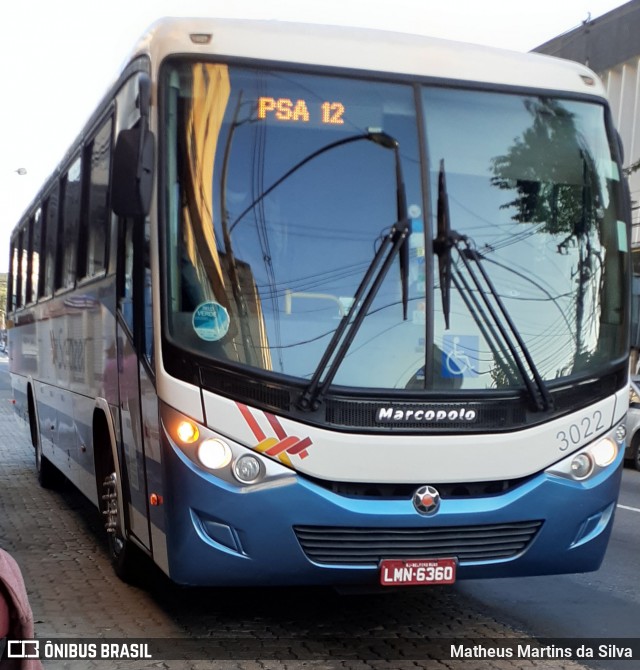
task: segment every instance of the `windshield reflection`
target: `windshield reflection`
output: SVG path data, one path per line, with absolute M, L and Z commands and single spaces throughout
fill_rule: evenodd
M 471 240 L 539 375 L 545 382 L 575 375 L 624 356 L 624 324 L 626 232 L 617 208 L 619 178 L 606 135 L 603 108 L 593 103 L 428 87 L 422 89 L 424 120 L 417 118 L 413 86 L 407 85 L 180 61 L 165 71 L 166 156 L 167 334 L 172 342 L 213 362 L 220 361 L 309 382 L 327 369 L 334 384 L 354 388 L 419 390 L 523 387 L 513 350 L 493 338 L 491 320 L 477 311 L 480 289 L 461 278 L 460 258 L 450 264 L 431 261 L 432 241 L 437 252 L 440 162 L 446 164 L 447 203 L 456 232 Z M 323 360 L 341 323 L 355 312 L 358 288 L 380 247 L 400 217 L 399 193 L 404 190 L 411 232 L 400 256 L 402 272 L 387 272 L 335 367 Z M 425 121 L 428 193 L 423 193 L 418 125 Z M 376 129 L 397 142 L 397 157 L 368 140 Z M 399 189 L 398 171 L 404 174 L 405 189 Z
M 621 214 L 617 211 L 619 178 L 605 131 L 604 108 L 594 104 L 539 98 L 456 91 L 424 90 L 432 189 L 437 190 L 439 161 L 446 160 L 449 204 L 456 230 L 473 239 L 499 295 L 522 336 L 543 379 L 553 380 L 594 368 L 624 354 L 623 330 L 626 235 Z M 474 362 L 465 378 L 465 386 L 507 388 L 514 383 L 507 366 L 501 364 L 489 336 L 480 328 L 464 296 L 465 288 L 451 294 L 451 333 L 446 332 L 446 311 L 435 323 L 449 352 L 454 337 L 466 338 L 465 352 Z

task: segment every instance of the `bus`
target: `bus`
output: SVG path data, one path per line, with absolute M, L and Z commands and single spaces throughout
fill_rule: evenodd
M 319 585 L 369 587 L 451 584 L 456 580 L 594 571 L 601 565 L 611 531 L 621 478 L 628 402 L 630 207 L 621 165 L 623 152 L 602 85 L 594 73 L 578 63 L 406 34 L 295 23 L 162 18 L 148 30 L 61 162 L 26 210 L 11 235 L 8 299 L 10 373 L 16 409 L 34 446 L 37 477 L 44 487 L 68 479 L 103 512 L 111 562 L 125 581 L 151 560 L 173 581 L 191 585 Z

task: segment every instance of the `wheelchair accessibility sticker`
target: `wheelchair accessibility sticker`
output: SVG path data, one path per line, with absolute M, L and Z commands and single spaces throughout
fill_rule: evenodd
M 442 376 L 446 378 L 459 377 L 474 377 L 478 375 L 477 363 L 478 359 L 479 343 L 479 338 L 475 336 L 454 335 L 446 334 L 443 339 L 442 362 Z

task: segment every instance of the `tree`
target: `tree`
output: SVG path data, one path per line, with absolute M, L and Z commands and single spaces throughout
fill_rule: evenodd
M 574 256 L 575 264 L 571 275 L 579 286 L 575 296 L 575 354 L 574 367 L 579 367 L 579 361 L 590 355 L 583 340 L 586 311 L 585 298 L 588 294 L 588 287 L 600 273 L 602 262 L 599 225 L 604 205 L 594 158 L 584 138 L 577 127 L 574 115 L 559 101 L 541 97 L 527 100 L 525 105 L 532 118 L 532 125 L 514 140 L 506 155 L 497 156 L 492 159 L 493 176 L 491 181 L 494 186 L 515 193 L 515 198 L 501 207 L 513 210 L 512 221 L 524 224 L 541 224 L 541 231 L 556 237 L 557 254 Z
M 574 116 L 558 101 L 542 98 L 525 102 L 533 120 L 532 125 L 514 140 L 508 154 L 494 158 L 492 167 L 494 174 L 492 184 L 502 189 L 513 191 L 515 181 L 516 198 L 502 206 L 503 209 L 514 208 L 513 220 L 520 223 L 542 223 L 544 231 L 553 235 L 566 234 L 565 245 L 571 239 L 578 241 L 590 229 L 597 230 L 594 214 L 601 205 L 596 171 L 593 158 L 576 128 Z M 557 251 L 562 252 L 562 244 Z

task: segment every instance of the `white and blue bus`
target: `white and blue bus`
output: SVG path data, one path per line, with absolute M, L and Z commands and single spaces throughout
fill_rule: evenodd
M 63 474 L 103 511 L 112 561 L 123 579 L 149 558 L 177 583 L 204 585 L 308 584 L 375 585 L 450 583 L 458 579 L 591 571 L 600 567 L 610 535 L 621 477 L 628 392 L 629 204 L 621 169 L 621 148 L 602 85 L 591 71 L 577 63 L 403 34 L 272 22 L 168 18 L 153 25 L 68 152 L 11 233 L 9 308 L 10 367 L 16 407 L 30 428 L 40 483 L 52 487 Z

